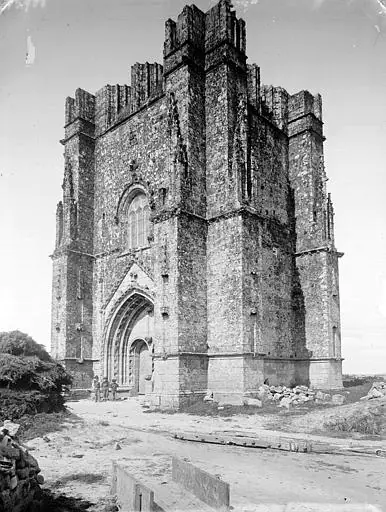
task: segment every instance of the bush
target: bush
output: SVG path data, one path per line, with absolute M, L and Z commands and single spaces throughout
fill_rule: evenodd
M 16 420 L 25 415 L 34 415 L 41 412 L 49 413 L 62 410 L 64 405 L 64 399 L 62 395 L 62 387 L 71 384 L 72 378 L 61 365 L 55 362 L 44 348 L 27 335 L 18 331 L 7 333 L 0 333 L 0 401 L 1 405 L 0 420 L 8 419 Z
M 349 432 L 347 433 L 355 432 L 364 434 L 377 435 L 382 434 L 382 416 L 375 411 L 363 410 L 365 411 L 357 411 L 349 416 L 332 418 L 328 421 L 324 423 L 324 428 L 331 431 L 340 432 Z
M 52 359 L 46 350 L 43 345 L 39 344 L 26 334 L 17 330 L 16 331 L 4 332 L 0 332 L 0 353 L 5 353 L 17 356 L 25 356 L 29 357 L 34 356 L 43 361 L 52 362 Z
M 63 385 L 67 385 L 71 384 L 71 377 L 61 365 L 51 362 L 42 361 L 37 358 L 29 359 L 9 354 L 0 354 L 0 387 L 6 387 L 9 389 L 27 389 L 38 390 L 44 392 L 51 392 L 55 391 L 60 393 Z
M 64 401 L 62 396 L 57 393 L 42 393 L 38 391 L 18 391 L 0 388 L 0 400 L 1 404 L 0 415 L 0 421 L 3 421 L 7 419 L 13 421 L 17 420 L 25 415 L 34 415 L 38 413 L 45 412 L 47 413 L 59 411 L 63 408 Z

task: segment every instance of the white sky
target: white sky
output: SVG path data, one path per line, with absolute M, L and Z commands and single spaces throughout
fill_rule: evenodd
M 137 61 L 162 62 L 164 22 L 168 17 L 176 18 L 185 3 L 178 0 L 20 0 L 12 2 L 0 0 L 0 164 L 0 330 L 20 329 L 31 335 L 39 342 L 50 346 L 51 261 L 48 256 L 54 248 L 56 204 L 60 198 L 63 173 L 63 149 L 58 140 L 63 137 L 64 101 L 79 86 L 93 93 L 106 83 L 128 83 L 129 67 Z M 386 13 L 380 0 L 235 0 L 234 4 L 247 23 L 247 50 L 249 61 L 260 64 L 263 82 L 283 86 L 291 93 L 304 89 L 323 94 L 326 143 L 325 148 L 326 166 L 336 214 L 336 241 L 338 250 L 345 252 L 340 268 L 344 371 L 356 373 L 386 373 L 386 210 L 384 197 L 386 190 Z M 214 3 L 208 0 L 197 0 L 196 5 L 205 11 Z

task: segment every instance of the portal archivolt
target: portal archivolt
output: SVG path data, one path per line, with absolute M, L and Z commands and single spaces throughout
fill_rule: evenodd
M 108 336 L 105 357 L 105 374 L 109 379 L 116 378 L 120 386 L 129 386 L 134 392 L 142 394 L 146 391 L 146 383 L 151 379 L 152 370 L 153 332 L 154 328 L 153 305 L 150 299 L 139 293 L 135 292 L 126 299 L 124 303 L 119 306 L 112 318 Z

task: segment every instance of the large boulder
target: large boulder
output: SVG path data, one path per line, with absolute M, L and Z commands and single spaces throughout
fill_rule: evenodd
M 288 397 L 284 397 L 280 402 L 279 407 L 283 407 L 287 409 L 289 409 L 290 408 L 293 401 L 292 399 Z
M 262 401 L 258 399 L 250 398 L 244 398 L 243 403 L 244 406 L 251 406 L 261 408 L 262 406 Z
M 336 394 L 332 396 L 332 403 L 336 404 L 337 405 L 342 405 L 345 401 L 346 397 L 344 395 L 338 394 Z

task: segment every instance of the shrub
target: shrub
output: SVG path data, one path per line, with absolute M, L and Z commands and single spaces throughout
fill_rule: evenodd
M 357 411 L 349 416 L 332 418 L 328 421 L 324 423 L 324 428 L 331 431 L 342 432 L 355 432 L 364 434 L 377 435 L 382 434 L 382 417 L 378 415 L 375 411 L 370 411 L 366 410 L 364 411 Z
M 61 365 L 53 362 L 43 361 L 37 358 L 29 359 L 9 354 L 0 354 L 0 387 L 6 387 L 10 389 L 26 389 L 39 390 L 43 392 L 51 392 L 55 391 L 60 393 L 63 385 L 67 385 L 71 384 L 71 377 Z
M 0 421 L 4 421 L 6 419 L 14 421 L 17 420 L 25 415 L 34 415 L 41 412 L 49 413 L 62 410 L 64 401 L 63 398 L 59 393 L 50 393 L 48 394 L 37 391 L 17 391 L 9 389 L 0 389 L 0 400 L 1 404 L 0 415 Z
M 1 405 L 0 420 L 8 419 L 15 420 L 25 415 L 32 415 L 42 412 L 51 412 L 63 410 L 64 400 L 62 393 L 62 388 L 72 383 L 72 378 L 63 367 L 52 359 L 44 348 L 27 335 L 18 331 L 13 331 L 9 333 L 0 333 L 0 401 Z
M 52 359 L 46 350 L 43 345 L 37 343 L 28 335 L 20 331 L 16 330 L 15 331 L 5 332 L 0 332 L 0 353 L 5 353 L 17 356 L 35 356 L 43 361 L 52 361 Z

